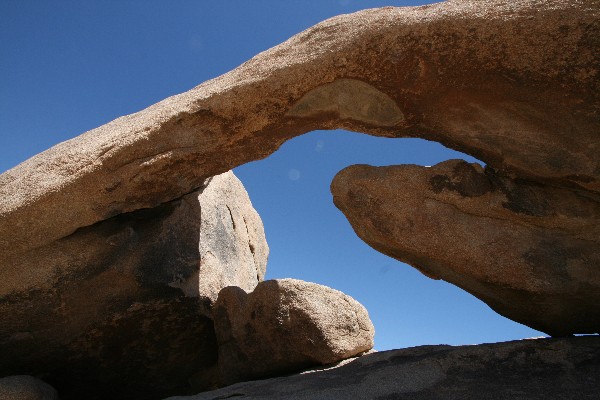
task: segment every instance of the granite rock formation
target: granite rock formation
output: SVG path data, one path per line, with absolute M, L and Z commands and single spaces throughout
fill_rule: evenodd
M 62 398 L 132 398 L 133 393 L 144 397 L 145 392 L 155 397 L 192 390 L 187 381 L 194 375 L 198 390 L 203 387 L 201 376 L 216 367 L 217 350 L 210 308 L 222 287 L 234 285 L 251 291 L 264 276 L 268 250 L 261 221 L 240 181 L 229 172 L 211 178 L 203 188 L 155 208 L 122 214 L 81 229 L 67 237 L 2 260 L 0 281 L 0 375 L 24 374 L 41 375 L 60 391 Z M 91 388 L 95 394 L 81 394 Z
M 477 296 L 497 312 L 509 318 L 553 335 L 600 332 L 600 326 L 600 202 L 586 191 L 542 184 L 500 175 L 492 168 L 452 159 L 432 167 L 409 165 L 382 167 L 355 165 L 342 170 L 334 179 L 331 187 L 336 206 L 344 212 L 359 237 L 376 250 L 410 264 L 428 276 L 450 282 Z
M 364 307 L 349 296 L 325 286 L 293 279 L 262 281 L 250 294 L 237 287 L 227 287 L 221 291 L 213 311 L 216 335 L 219 346 L 219 366 L 222 384 L 231 384 L 237 382 L 280 375 L 301 370 L 310 366 L 335 363 L 372 349 L 374 336 L 374 328 Z
M 205 179 L 247 162 L 265 157 L 290 138 L 312 130 L 341 128 L 387 137 L 421 137 L 470 154 L 500 170 L 555 185 L 583 188 L 597 194 L 600 190 L 599 145 L 600 81 L 597 75 L 600 62 L 600 14 L 596 0 L 507 0 L 460 1 L 456 0 L 421 7 L 372 9 L 327 20 L 258 55 L 229 73 L 131 115 L 125 116 L 41 153 L 0 176 L 0 259 L 51 243 L 81 228 L 123 213 L 156 206 L 177 199 L 201 186 Z
M 0 400 L 59 400 L 56 390 L 44 382 L 31 376 L 23 375 L 0 378 Z
M 443 266 L 437 258 L 442 251 L 457 252 L 456 247 L 401 250 L 398 258 L 407 258 L 425 272 L 469 288 L 500 312 L 557 335 L 580 331 L 598 331 L 597 320 L 583 309 L 597 310 L 597 256 L 594 226 L 600 194 L 600 10 L 596 0 L 457 0 L 420 7 L 375 9 L 329 19 L 261 54 L 227 74 L 129 116 L 125 116 L 50 149 L 0 175 L 0 374 L 40 374 L 66 398 L 149 398 L 212 383 L 218 350 L 209 308 L 222 285 L 234 284 L 248 290 L 262 277 L 267 250 L 254 214 L 231 206 L 229 188 L 211 198 L 225 198 L 225 209 L 197 200 L 214 183 L 206 180 L 247 162 L 268 156 L 288 139 L 312 130 L 342 128 L 385 137 L 421 137 L 470 154 L 487 163 L 488 173 L 459 163 L 437 166 L 439 178 L 415 169 L 417 191 L 405 200 L 422 198 L 437 216 L 435 198 L 455 205 L 457 214 L 468 204 L 481 212 L 481 220 L 495 219 L 506 262 L 524 267 L 502 278 L 485 266 Z M 481 376 L 490 378 L 497 370 L 510 374 L 500 385 L 480 386 L 493 393 L 513 386 L 527 393 L 561 393 L 560 380 L 580 386 L 582 399 L 597 382 L 597 339 L 574 339 L 579 345 L 554 364 L 546 359 L 557 353 L 550 343 L 536 350 L 521 344 L 495 346 Z M 466 378 L 452 387 L 462 368 L 468 370 L 475 348 L 467 348 L 446 365 L 427 364 L 428 371 L 381 397 L 440 390 L 464 398 L 480 381 Z M 423 353 L 409 351 L 410 369 L 361 376 L 374 391 L 370 375 L 392 380 L 419 368 Z M 360 194 L 383 211 L 385 202 L 373 193 Z M 216 214 L 208 219 L 189 216 L 204 206 Z M 450 236 L 467 228 L 446 217 Z M 477 262 L 489 262 L 485 255 L 466 252 Z M 384 355 L 376 369 L 406 358 L 386 360 Z M 531 383 L 522 377 L 535 364 Z M 515 309 L 514 300 L 535 303 Z M 482 207 L 480 197 L 491 201 L 494 207 Z M 418 209 L 423 222 L 432 216 Z M 437 236 L 436 245 L 452 245 Z M 537 316 L 547 305 L 549 317 Z M 533 282 L 518 283 L 519 276 Z M 548 320 L 557 317 L 563 325 Z
M 240 383 L 218 390 L 187 397 L 172 397 L 167 400 L 206 400 L 235 398 L 246 399 L 280 399 L 293 400 L 316 399 L 331 400 L 335 399 L 460 400 L 540 400 L 555 399 L 568 400 L 597 399 L 600 382 L 600 336 L 553 339 L 541 339 L 469 346 L 424 346 L 368 354 L 337 368 L 260 381 Z

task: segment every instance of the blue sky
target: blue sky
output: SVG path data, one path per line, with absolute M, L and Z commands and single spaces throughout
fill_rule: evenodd
M 3 0 L 0 4 L 0 171 L 4 171 L 51 146 L 124 115 L 138 111 L 169 96 L 182 92 L 234 68 L 256 54 L 329 17 L 371 7 L 417 5 L 425 2 L 394 1 L 318 0 L 297 1 L 265 0 L 242 1 L 55 1 Z M 450 158 L 473 159 L 434 143 L 416 139 L 385 139 L 341 131 L 316 131 L 290 141 L 269 158 L 239 167 L 234 171 L 246 186 L 255 207 L 262 216 L 271 251 L 266 278 L 291 277 L 328 285 L 352 296 L 366 306 L 376 327 L 376 348 L 380 350 L 426 344 L 465 344 L 501 341 L 541 335 L 535 331 L 497 315 L 483 303 L 452 285 L 428 279 L 409 266 L 377 253 L 357 238 L 343 215 L 333 205 L 329 187 L 334 174 L 348 165 L 362 163 L 374 165 L 408 164 L 431 165 Z

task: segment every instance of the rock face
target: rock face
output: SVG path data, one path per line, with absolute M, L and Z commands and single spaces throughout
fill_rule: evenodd
M 263 280 L 265 274 L 269 250 L 266 240 L 262 221 L 253 207 L 242 184 L 231 172 L 210 178 L 206 187 L 198 196 L 197 192 L 182 198 L 183 202 L 189 203 L 190 212 L 181 213 L 182 218 L 194 220 L 193 226 L 197 226 L 199 250 L 188 263 L 197 268 L 191 278 L 184 274 L 181 279 L 169 285 L 175 287 L 180 287 L 188 296 L 206 299 L 212 304 L 216 300 L 220 289 L 229 286 L 236 286 L 248 291 L 253 290 L 257 283 Z M 180 233 L 173 232 L 173 241 L 178 242 Z
M 368 354 L 338 368 L 292 376 L 260 381 L 240 383 L 229 387 L 188 397 L 172 397 L 167 400 L 205 400 L 233 398 L 254 399 L 376 399 L 421 400 L 439 399 L 452 400 L 468 400 L 491 399 L 496 400 L 597 399 L 600 382 L 600 338 L 596 336 L 558 339 L 542 339 L 470 346 L 426 346 Z
M 19 376 L 11 376 L 3 378 L 0 378 L 0 400 L 58 400 L 58 396 L 54 388 L 42 381 L 33 377 L 25 375 L 21 375 Z
M 178 198 L 201 186 L 204 179 L 251 160 L 261 159 L 276 150 L 286 140 L 311 130 L 343 128 L 388 137 L 424 137 L 476 156 L 498 170 L 508 171 L 541 181 L 600 192 L 599 146 L 600 80 L 597 75 L 600 62 L 600 11 L 595 0 L 517 0 L 513 1 L 485 0 L 476 1 L 452 1 L 415 8 L 384 8 L 331 18 L 259 55 L 233 71 L 184 93 L 167 99 L 136 114 L 126 116 L 45 151 L 0 176 L 0 259 L 51 243 L 81 228 L 123 213 L 156 206 Z
M 451 160 L 429 168 L 412 165 L 381 167 L 356 165 L 339 172 L 331 186 L 335 204 L 344 212 L 359 237 L 378 251 L 410 264 L 428 276 L 450 282 L 477 296 L 502 315 L 553 335 L 600 332 L 600 202 L 591 193 L 504 177 L 490 167 L 485 168 L 458 160 Z
M 221 374 L 221 383 L 228 384 L 241 381 L 285 374 L 320 364 L 330 364 L 351 357 L 369 350 L 373 347 L 374 329 L 365 308 L 352 298 L 336 290 L 317 284 L 291 279 L 262 281 L 250 295 L 236 287 L 225 287 L 220 293 L 214 309 L 215 329 L 219 346 L 219 367 Z
M 212 178 L 204 188 L 157 207 L 120 215 L 79 230 L 70 236 L 3 260 L 0 280 L 0 375 L 23 374 L 42 375 L 60 391 L 62 399 L 89 398 L 134 398 L 133 394 L 149 399 L 192 390 L 188 382 L 190 377 L 208 374 L 216 365 L 217 352 L 210 307 L 221 288 L 232 284 L 251 291 L 264 276 L 268 251 L 261 222 L 239 180 L 230 172 Z M 93 393 L 81 394 L 94 388 Z

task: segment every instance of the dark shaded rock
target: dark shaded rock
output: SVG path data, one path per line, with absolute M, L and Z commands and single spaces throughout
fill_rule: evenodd
M 42 376 L 59 390 L 63 399 L 131 399 L 136 398 L 153 399 L 212 385 L 217 352 L 210 307 L 222 287 L 236 285 L 251 291 L 264 276 L 268 252 L 261 221 L 239 180 L 231 172 L 214 177 L 203 189 L 155 208 L 119 215 L 78 231 L 67 237 L 1 261 L 0 277 L 0 375 L 28 374 Z
M 41 352 L 35 348 L 36 353 L 19 359 L 20 363 L 26 363 L 23 369 L 44 372 L 45 379 L 56 387 L 62 400 L 74 399 L 157 399 L 177 393 L 188 394 L 209 388 L 214 384 L 211 380 L 217 359 L 217 348 L 212 321 L 198 313 L 199 305 L 197 299 L 186 298 L 134 304 L 122 313 L 116 313 L 62 346 L 54 346 L 51 352 Z
M 559 339 L 541 339 L 469 346 L 426 346 L 368 354 L 338 368 L 267 380 L 241 383 L 218 390 L 187 397 L 172 397 L 168 400 L 209 400 L 234 398 L 247 399 L 328 399 L 429 400 L 437 399 L 452 400 L 597 400 L 600 383 L 600 336 Z
M 360 165 L 351 166 L 338 173 L 331 186 L 335 204 L 347 217 L 358 236 L 375 249 L 387 255 L 410 264 L 428 276 L 450 282 L 477 296 L 501 314 L 516 321 L 553 335 L 600 332 L 600 207 L 596 197 L 584 191 L 550 186 L 500 176 L 492 169 L 458 160 L 451 160 L 432 167 L 410 165 L 383 167 Z
M 219 345 L 219 365 L 222 385 L 247 380 L 282 375 L 316 365 L 331 364 L 367 351 L 373 347 L 374 329 L 366 310 L 360 303 L 343 293 L 325 286 L 293 279 L 281 279 L 261 282 L 249 295 L 238 287 L 227 287 L 221 291 L 213 311 L 217 338 Z

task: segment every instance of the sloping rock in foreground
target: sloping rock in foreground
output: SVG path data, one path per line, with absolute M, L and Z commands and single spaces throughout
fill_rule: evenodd
M 355 165 L 338 172 L 331 185 L 335 205 L 345 214 L 358 236 L 376 250 L 413 266 L 429 277 L 442 279 L 460 287 L 481 299 L 502 315 L 541 331 L 557 336 L 580 333 L 600 333 L 600 201 L 584 191 L 539 184 L 498 175 L 494 169 L 458 160 L 452 160 L 430 167 L 407 165 L 380 167 Z
M 123 214 L 82 229 L 67 237 L 2 261 L 0 272 L 0 376 L 20 374 L 42 376 L 60 392 L 62 399 L 156 399 L 176 393 L 193 393 L 189 382 L 191 377 L 201 387 L 210 386 L 210 370 L 216 368 L 217 348 L 209 307 L 224 286 L 236 285 L 250 291 L 264 278 L 268 250 L 261 221 L 240 181 L 230 172 L 212 178 L 204 188 L 155 208 Z
M 204 180 L 241 164 L 266 157 L 288 139 L 313 130 L 342 128 L 385 137 L 421 137 L 470 154 L 495 168 L 540 181 L 600 191 L 599 145 L 600 117 L 600 80 L 597 75 L 600 62 L 600 11 L 597 0 L 484 0 L 476 1 L 451 1 L 420 7 L 375 9 L 331 18 L 262 53 L 232 71 L 180 95 L 174 96 L 135 114 L 125 116 L 50 149 L 0 175 L 0 259 L 48 244 L 77 230 L 116 215 L 165 203 L 201 187 Z
M 167 400 L 266 399 L 307 400 L 311 399 L 328 400 L 348 399 L 375 400 L 548 400 L 597 400 L 600 383 L 600 336 L 555 339 L 540 339 L 468 346 L 426 346 L 368 354 L 337 368 L 291 376 L 237 384 L 218 390 L 187 397 L 172 397 Z
M 221 291 L 213 311 L 215 328 L 219 349 L 219 368 L 221 376 L 221 384 L 229 384 L 246 380 L 277 376 L 302 370 L 311 366 L 335 363 L 372 349 L 375 332 L 367 311 L 360 303 L 344 293 L 319 284 L 292 279 L 262 281 L 249 295 L 238 287 L 227 287 Z

